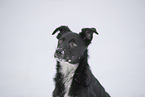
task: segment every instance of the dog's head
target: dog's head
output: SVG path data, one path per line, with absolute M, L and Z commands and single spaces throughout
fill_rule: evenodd
M 58 59 L 58 61 L 65 61 L 73 64 L 78 63 L 79 63 L 80 58 L 82 57 L 89 44 L 90 44 L 93 37 L 93 33 L 94 33 L 98 34 L 95 28 L 83 28 L 81 32 L 78 34 L 73 32 L 66 26 L 61 26 L 57 28 L 56 28 L 54 32 L 52 34 L 53 36 L 56 32 L 60 31 L 59 32 L 57 36 L 58 42 L 57 49 L 54 55 L 54 57 Z

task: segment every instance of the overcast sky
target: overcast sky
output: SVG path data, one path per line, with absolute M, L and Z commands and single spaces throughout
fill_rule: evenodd
M 65 25 L 69 26 L 72 31 L 79 33 L 82 28 L 89 27 L 95 27 L 99 34 L 98 36 L 94 34 L 94 38 L 91 45 L 89 47 L 89 62 L 92 72 L 104 87 L 109 94 L 113 97 L 145 97 L 145 0 L 0 0 L 0 97 L 51 97 L 54 86 L 53 77 L 54 79 L 55 73 L 56 62 L 53 56 L 56 48 L 57 42 L 56 35 L 52 36 L 51 34 L 58 26 Z

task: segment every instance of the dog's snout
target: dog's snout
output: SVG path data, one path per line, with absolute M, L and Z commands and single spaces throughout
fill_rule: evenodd
M 57 49 L 56 52 L 56 54 L 60 55 L 64 54 L 64 51 L 61 49 Z
M 56 50 L 57 55 L 58 54 L 61 54 L 63 52 L 60 50 Z

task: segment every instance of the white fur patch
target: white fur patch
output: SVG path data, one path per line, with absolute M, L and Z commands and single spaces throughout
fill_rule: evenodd
M 69 97 L 68 92 L 69 94 L 70 86 L 71 86 L 73 77 L 76 69 L 77 69 L 78 65 L 79 64 L 71 64 L 67 62 L 62 61 L 60 62 L 61 70 L 60 72 L 63 74 L 63 78 L 64 76 L 63 82 L 65 86 L 65 93 L 64 97 Z

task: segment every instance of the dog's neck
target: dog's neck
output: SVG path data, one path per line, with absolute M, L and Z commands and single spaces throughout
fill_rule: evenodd
M 67 77 L 70 73 L 74 73 L 78 66 L 78 64 L 73 64 L 66 62 L 62 62 L 64 61 L 60 62 L 60 67 L 61 65 L 60 72 L 64 75 L 62 76 Z
M 86 74 L 87 71 L 88 73 L 89 66 L 87 60 L 88 56 L 87 54 L 87 50 L 86 50 L 83 56 L 82 58 L 81 56 L 80 62 L 77 64 L 71 64 L 67 62 L 62 61 L 62 62 L 59 60 L 57 60 L 57 64 L 56 69 L 57 70 L 56 77 L 54 79 L 56 83 L 56 90 L 55 88 L 56 95 L 60 95 L 64 97 L 69 97 L 68 94 L 73 95 L 77 95 L 78 91 L 82 90 L 81 89 L 84 85 L 88 85 L 90 83 L 85 83 L 90 81 L 85 81 L 89 79 Z
M 62 62 L 64 61 L 60 62 L 60 72 L 63 76 L 63 81 L 65 89 L 64 93 L 65 91 L 65 93 L 64 97 L 68 97 L 69 92 L 72 82 L 74 74 L 78 66 L 78 64 L 71 64 L 67 62 Z

